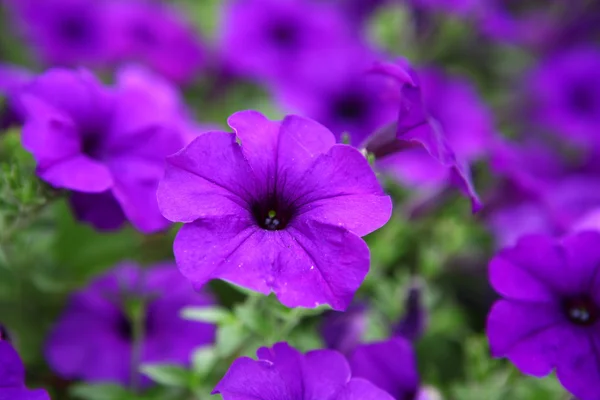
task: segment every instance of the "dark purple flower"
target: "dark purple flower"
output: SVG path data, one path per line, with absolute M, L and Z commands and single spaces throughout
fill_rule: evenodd
M 571 50 L 557 54 L 542 62 L 528 77 L 528 91 L 534 107 L 533 115 L 536 122 L 541 126 L 565 139 L 569 142 L 585 146 L 600 147 L 600 137 L 598 133 L 600 126 L 600 50 L 594 47 Z
M 165 101 L 162 90 L 149 80 L 129 79 L 133 71 L 122 72 L 115 88 L 105 88 L 89 72 L 54 69 L 34 79 L 21 93 L 20 102 L 26 113 L 22 137 L 24 147 L 32 153 L 37 163 L 37 174 L 54 187 L 72 190 L 74 210 L 81 219 L 101 229 L 117 229 L 126 218 L 142 232 L 153 232 L 168 227 L 168 222 L 159 213 L 154 193 L 163 174 L 165 157 L 180 149 L 185 141 L 179 120 L 181 110 Z
M 481 208 L 481 203 L 471 181 L 470 171 L 466 160 L 456 155 L 447 136 L 443 122 L 438 120 L 429 110 L 418 75 L 404 60 L 400 60 L 396 63 L 379 63 L 375 65 L 372 73 L 392 77 L 402 89 L 398 98 L 399 106 L 399 111 L 396 124 L 392 127 L 382 129 L 367 140 L 366 149 L 376 157 L 376 167 L 383 171 L 387 171 L 393 176 L 397 175 L 393 171 L 405 162 L 410 164 L 412 155 L 416 155 L 417 159 L 423 159 L 423 155 L 427 155 L 444 168 L 434 168 L 435 174 L 430 173 L 431 166 L 414 168 L 413 172 L 420 175 L 423 181 L 431 180 L 433 174 L 438 182 L 442 179 L 449 181 L 470 197 L 474 213 Z M 465 130 L 464 121 L 456 124 L 460 128 L 455 135 L 458 143 L 464 140 Z M 474 153 L 481 151 L 478 146 L 466 145 L 464 151 Z M 467 117 L 458 117 L 454 122 L 451 118 L 447 123 L 451 129 L 452 123 Z M 437 105 L 431 107 L 434 111 Z M 479 119 L 475 116 L 474 121 Z
M 325 314 L 321 325 L 321 333 L 327 348 L 339 351 L 345 355 L 350 354 L 360 343 L 367 328 L 368 307 L 362 303 L 354 303 L 344 312 L 330 311 Z
M 368 272 L 369 254 L 366 244 L 360 237 L 377 229 L 387 222 L 391 213 L 391 200 L 384 193 L 366 159 L 359 151 L 349 146 L 336 144 L 332 133 L 314 121 L 292 115 L 281 121 L 270 121 L 258 112 L 244 111 L 232 115 L 227 122 L 236 133 L 211 132 L 201 135 L 181 151 L 167 159 L 167 169 L 158 191 L 159 206 L 166 219 L 185 223 L 174 242 L 174 253 L 181 272 L 192 281 L 201 284 L 211 279 L 219 278 L 265 294 L 275 292 L 282 303 L 290 307 L 312 307 L 326 303 L 339 310 L 345 309 Z
M 487 332 L 492 353 L 496 357 L 508 357 L 523 373 L 539 377 L 547 375 L 555 369 L 561 383 L 580 400 L 598 400 L 598 383 L 600 379 L 600 359 L 598 355 L 600 340 L 600 232 L 584 232 L 561 239 L 555 239 L 548 236 L 534 235 L 521 238 L 515 247 L 506 249 L 497 254 L 490 264 L 490 281 L 495 290 L 504 297 L 493 306 L 488 318 Z
M 31 79 L 32 75 L 29 71 L 21 67 L 0 63 L 0 101 L 5 102 L 0 105 L 0 117 L 0 131 L 5 129 L 13 125 L 20 125 L 22 122 L 22 112 L 18 105 L 18 94 L 22 87 Z
M 309 0 L 229 0 L 224 10 L 224 21 L 221 27 L 219 47 L 225 60 L 231 69 L 241 75 L 262 79 L 288 82 L 292 80 L 301 82 L 309 76 L 328 73 L 327 68 L 322 67 L 335 60 L 338 52 L 354 45 L 355 39 L 350 26 L 336 8 Z
M 332 4 L 339 8 L 348 20 L 357 28 L 357 33 L 361 34 L 363 29 L 367 26 L 370 17 L 380 9 L 390 2 L 390 0 L 326 0 Z
M 443 12 L 463 16 L 468 16 L 472 15 L 481 7 L 483 2 L 479 0 L 408 0 L 412 5 L 420 9 L 428 11 Z
M 96 279 L 86 288 L 72 295 L 66 308 L 51 333 L 46 344 L 45 352 L 48 362 L 55 372 L 64 378 L 98 382 L 115 382 L 127 384 L 138 375 L 133 369 L 141 363 L 167 363 L 189 365 L 191 353 L 195 348 L 212 343 L 215 335 L 215 326 L 208 324 L 185 320 L 180 317 L 180 311 L 185 307 L 210 305 L 213 301 L 207 294 L 195 292 L 186 280 L 182 278 L 174 264 L 162 264 L 144 270 L 133 264 L 125 263 Z M 143 336 L 140 359 L 135 361 L 133 353 L 135 331 L 133 323 L 126 310 L 137 302 L 144 303 L 143 326 Z
M 112 39 L 112 33 L 107 27 L 105 17 L 105 2 L 94 0 L 8 0 L 7 5 L 16 28 L 19 32 L 30 44 L 38 56 L 46 63 L 61 65 L 78 65 L 85 64 L 102 65 L 109 61 L 110 55 L 108 45 Z
M 0 399 L 11 400 L 50 400 L 48 394 L 43 389 L 30 390 L 25 387 L 25 370 L 18 354 L 9 342 L 0 339 Z
M 110 2 L 107 8 L 107 17 L 113 36 L 111 43 L 112 51 L 118 60 L 140 62 L 148 66 L 172 81 L 180 83 L 188 82 L 193 79 L 206 62 L 205 50 L 198 33 L 182 14 L 176 8 L 160 2 L 140 0 Z
M 396 400 L 420 400 L 420 381 L 414 351 L 410 342 L 402 338 L 393 338 L 384 341 L 360 345 L 354 351 L 349 359 L 353 376 L 366 379 L 387 392 Z
M 394 335 L 403 337 L 411 341 L 415 341 L 421 337 L 426 328 L 428 316 L 425 308 L 423 305 L 423 285 L 419 280 L 415 279 L 411 284 L 408 291 L 405 302 L 404 315 L 395 327 L 394 331 Z
M 0 341 L 6 341 L 10 342 L 10 337 L 6 328 L 1 324 L 0 325 Z
M 291 347 L 286 343 L 277 343 L 271 348 L 260 348 L 257 352 L 258 361 L 247 357 L 242 357 L 233 362 L 227 373 L 212 392 L 221 394 L 224 400 L 245 400 L 249 399 L 262 400 L 311 400 L 315 399 L 324 400 L 393 400 L 389 395 L 364 379 L 352 378 L 350 368 L 344 356 L 334 350 L 314 350 L 304 354 Z

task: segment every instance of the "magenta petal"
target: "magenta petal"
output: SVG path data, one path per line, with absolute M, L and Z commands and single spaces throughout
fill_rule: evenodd
M 335 397 L 335 400 L 394 400 L 394 398 L 389 394 L 368 381 L 360 378 L 355 378 L 350 380 L 343 390 Z
M 157 197 L 160 210 L 165 217 L 174 222 L 190 222 L 199 218 L 235 214 L 248 207 L 248 201 L 254 197 L 254 181 L 253 174 L 233 134 L 224 132 L 209 132 L 199 136 L 187 146 L 176 154 L 167 158 L 167 165 L 164 179 L 159 184 Z
M 329 304 L 334 310 L 345 310 L 352 300 L 355 291 L 359 288 L 369 270 L 369 249 L 365 242 L 359 237 L 343 228 L 324 224 L 316 221 L 307 220 L 294 222 L 281 236 L 281 242 L 276 267 L 277 273 L 274 284 L 274 290 L 281 302 L 289 307 L 315 307 L 321 304 Z
M 540 377 L 549 374 L 556 365 L 556 351 L 562 344 L 562 339 L 565 331 L 564 326 L 568 328 L 568 323 L 558 306 L 544 304 L 522 303 L 500 300 L 493 307 L 488 316 L 487 333 L 492 353 L 495 357 L 507 357 L 524 373 Z
M 361 236 L 365 235 L 383 226 L 391 216 L 392 208 L 391 199 L 383 191 L 373 171 L 365 158 L 358 150 L 346 145 L 335 145 L 328 152 L 317 159 L 311 169 L 305 173 L 303 178 L 287 188 L 286 196 L 293 199 L 293 203 L 304 217 L 332 225 L 341 226 Z
M 572 331 L 561 344 L 559 358 L 557 366 L 557 377 L 563 386 L 579 399 L 584 400 L 595 400 L 600 399 L 600 393 L 598 390 L 598 382 L 600 382 L 600 331 L 598 327 L 587 331 Z
M 297 394 L 295 395 L 289 391 L 287 383 L 282 377 L 277 369 L 271 362 L 259 360 L 257 361 L 246 357 L 235 360 L 224 377 L 217 385 L 212 393 L 220 393 L 224 400 L 249 400 L 253 399 L 262 400 L 279 400 L 283 399 L 298 400 L 304 400 Z
M 108 168 L 103 164 L 84 155 L 76 155 L 48 165 L 41 164 L 37 170 L 39 176 L 53 186 L 60 188 L 64 188 L 87 193 L 96 193 L 103 192 L 111 188 L 113 182 L 111 174 Z

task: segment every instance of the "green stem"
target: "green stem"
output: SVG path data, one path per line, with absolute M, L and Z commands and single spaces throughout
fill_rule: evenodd
M 135 307 L 133 307 L 130 317 L 132 325 L 133 344 L 132 347 L 131 370 L 131 388 L 132 392 L 137 393 L 141 386 L 141 378 L 140 369 L 143 353 L 143 345 L 145 337 L 145 303 L 141 301 L 135 303 Z

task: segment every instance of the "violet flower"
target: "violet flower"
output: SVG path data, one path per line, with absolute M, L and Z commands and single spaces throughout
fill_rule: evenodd
M 368 380 L 391 395 L 395 400 L 419 400 L 423 399 L 420 387 L 420 380 L 417 368 L 416 357 L 410 342 L 402 338 L 393 338 L 387 340 L 358 346 L 349 358 L 353 376 L 363 378 Z
M 314 350 L 304 354 L 284 343 L 277 343 L 271 348 L 260 348 L 257 352 L 258 361 L 244 356 L 235 360 L 222 380 L 218 383 L 213 392 L 221 394 L 224 400 L 243 400 L 247 399 L 266 400 L 311 400 L 315 399 L 324 400 L 392 400 L 392 397 L 366 380 L 351 377 L 351 372 L 347 361 L 340 353 L 330 350 Z
M 25 370 L 18 354 L 9 342 L 0 339 L 0 399 L 13 400 L 50 400 L 50 398 L 45 390 L 40 389 L 32 390 L 27 389 L 25 385 Z
M 207 55 L 198 33 L 193 26 L 177 8 L 158 2 L 142 0 L 108 2 L 107 11 L 108 29 L 112 30 L 111 51 L 118 61 L 142 63 L 172 81 L 178 83 L 186 83 L 192 80 L 205 65 Z
M 504 297 L 493 306 L 488 317 L 487 332 L 493 357 L 507 357 L 524 374 L 542 377 L 556 370 L 557 377 L 564 387 L 580 400 L 598 400 L 597 384 L 600 380 L 600 360 L 597 356 L 597 350 L 600 340 L 600 299 L 598 295 L 600 287 L 600 232 L 583 232 L 557 240 L 543 235 L 532 235 L 521 238 L 515 247 L 507 248 L 496 255 L 490 264 L 490 281 L 495 290 Z
M 10 12 L 11 19 L 17 30 L 33 48 L 37 56 L 46 63 L 56 65 L 105 65 L 112 57 L 108 46 L 114 34 L 107 27 L 105 17 L 105 2 L 93 0 L 7 0 L 7 7 Z
M 81 379 L 91 382 L 114 382 L 126 385 L 139 379 L 137 368 L 142 363 L 165 363 L 189 365 L 191 353 L 195 348 L 212 343 L 216 334 L 214 325 L 182 319 L 179 314 L 182 309 L 189 306 L 208 306 L 213 301 L 206 293 L 196 293 L 186 280 L 182 278 L 173 264 L 160 264 L 148 269 L 142 269 L 134 264 L 125 263 L 92 281 L 87 287 L 73 294 L 61 316 L 55 325 L 46 343 L 45 352 L 48 363 L 57 374 L 68 379 Z M 137 302 L 144 302 L 143 327 L 143 339 L 137 345 L 141 346 L 139 360 L 134 358 L 135 334 L 134 324 L 126 310 Z
M 556 54 L 540 63 L 538 67 L 527 76 L 529 97 L 534 104 L 533 117 L 536 123 L 549 131 L 558 135 L 567 142 L 595 148 L 600 147 L 600 139 L 597 133 L 600 128 L 600 52 L 595 46 L 570 50 Z
M 219 33 L 220 39 L 219 45 L 225 62 L 234 71 L 240 75 L 272 82 L 302 82 L 316 74 L 326 74 L 328 69 L 322 67 L 335 60 L 338 52 L 355 45 L 355 39 L 350 26 L 340 12 L 333 7 L 308 0 L 228 0 L 223 11 L 224 19 Z
M 168 158 L 165 176 L 158 189 L 158 202 L 162 213 L 169 220 L 185 223 L 175 239 L 174 254 L 181 272 L 197 285 L 219 278 L 265 294 L 274 291 L 281 302 L 290 307 L 313 307 L 326 303 L 339 310 L 345 309 L 369 270 L 369 250 L 361 237 L 377 229 L 387 222 L 391 213 L 391 200 L 384 193 L 365 157 L 351 146 L 335 144 L 334 135 L 315 121 L 291 115 L 280 122 L 271 121 L 255 111 L 243 111 L 232 115 L 228 122 L 235 133 L 211 132 L 201 135 L 178 153 Z
M 160 178 L 163 174 L 164 158 L 182 148 L 185 139 L 179 121 L 181 109 L 167 106 L 161 90 L 152 81 L 134 80 L 127 78 L 131 73 L 122 73 L 115 88 L 105 88 L 90 72 L 53 69 L 32 80 L 22 92 L 20 102 L 26 113 L 22 135 L 22 141 L 25 148 L 32 153 L 37 163 L 37 175 L 52 186 L 70 190 L 72 203 L 78 218 L 100 229 L 116 229 L 127 219 L 138 229 L 147 233 L 167 228 L 168 222 L 159 214 L 155 193 Z
M 320 328 L 322 336 L 327 348 L 335 350 L 345 355 L 349 355 L 360 343 L 367 329 L 368 307 L 363 303 L 352 303 L 345 312 L 329 311 L 323 315 L 322 323 Z

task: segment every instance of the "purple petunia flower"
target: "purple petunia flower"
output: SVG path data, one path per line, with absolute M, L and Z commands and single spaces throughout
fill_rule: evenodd
M 377 63 L 373 68 L 372 73 L 387 76 L 395 80 L 401 89 L 398 99 L 398 105 L 399 111 L 396 124 L 388 128 L 381 129 L 369 138 L 366 143 L 366 149 L 376 157 L 376 167 L 384 172 L 388 171 L 392 176 L 396 175 L 393 171 L 405 162 L 410 163 L 411 157 L 411 152 L 421 153 L 418 158 L 425 154 L 444 168 L 436 168 L 436 174 L 442 173 L 447 181 L 448 180 L 471 198 L 472 208 L 474 212 L 478 211 L 482 206 L 471 180 L 470 171 L 466 161 L 456 155 L 450 144 L 443 126 L 431 113 L 426 103 L 422 85 L 416 72 L 403 59 L 395 63 Z M 421 179 L 426 181 L 431 179 L 428 165 L 424 172 L 416 167 L 412 172 L 425 174 Z M 470 147 L 466 145 L 467 151 L 476 153 L 477 146 Z M 464 135 L 459 129 L 456 137 Z M 456 124 L 464 130 L 464 125 Z M 450 124 L 454 121 L 450 118 Z
M 314 307 L 325 302 L 336 309 L 345 309 L 368 272 L 370 252 L 361 237 L 377 229 L 387 222 L 391 213 L 391 200 L 384 193 L 367 161 L 359 151 L 347 145 L 336 145 L 334 135 L 315 121 L 291 115 L 280 122 L 270 121 L 258 112 L 244 111 L 232 115 L 227 122 L 236 133 L 211 132 L 201 135 L 178 153 L 168 158 L 165 176 L 158 189 L 158 205 L 166 219 L 185 223 L 175 239 L 174 252 L 180 271 L 191 281 L 201 284 L 211 279 L 223 279 L 265 294 L 274 291 L 282 303 L 290 307 Z
M 179 83 L 185 83 L 193 79 L 206 62 L 205 50 L 198 33 L 193 27 L 177 9 L 159 2 L 145 0 L 114 1 L 108 4 L 106 13 L 109 27 L 113 34 L 111 42 L 111 51 L 117 60 L 141 62 L 172 81 Z
M 326 74 L 328 69 L 322 67 L 330 62 L 334 62 L 339 52 L 355 44 L 355 39 L 351 27 L 335 7 L 308 0 L 229 0 L 226 5 L 220 35 L 220 46 L 224 60 L 232 70 L 241 75 L 266 80 L 270 82 L 287 82 L 291 81 L 301 82 L 317 74 Z
M 323 315 L 323 320 L 321 326 L 321 333 L 327 348 L 339 351 L 345 355 L 350 354 L 360 343 L 367 328 L 368 308 L 365 303 L 353 303 L 345 312 L 329 311 Z
M 401 336 L 411 341 L 415 341 L 420 338 L 427 328 L 428 322 L 428 314 L 426 309 L 423 304 L 423 285 L 418 279 L 414 279 L 408 289 L 405 301 L 405 308 L 404 315 L 394 328 L 394 336 Z
M 24 85 L 30 81 L 32 74 L 26 69 L 13 65 L 4 64 L 0 63 L 0 100 L 4 102 L 3 109 L 0 107 L 0 131 L 5 129 L 13 125 L 18 125 L 22 123 L 22 112 L 17 103 L 18 93 Z
M 542 62 L 528 77 L 528 87 L 529 95 L 534 104 L 534 119 L 539 125 L 560 136 L 569 142 L 585 146 L 600 147 L 600 140 L 598 133 L 600 126 L 600 51 L 594 47 L 571 50 L 557 54 Z
M 600 345 L 600 274 L 600 232 L 583 232 L 560 239 L 540 235 L 524 236 L 515 246 L 501 251 L 490 263 L 490 281 L 495 290 L 504 297 L 493 306 L 488 317 L 487 332 L 492 353 L 495 357 L 507 357 L 523 373 L 540 377 L 548 375 L 554 368 L 561 383 L 580 400 L 597 400 L 600 377 L 600 360 L 597 349 Z
M 393 338 L 384 341 L 359 345 L 349 358 L 353 376 L 360 377 L 368 380 L 388 393 L 396 400 L 421 400 L 420 380 L 417 369 L 416 357 L 410 342 L 402 338 Z
M 184 146 L 184 134 L 181 130 L 181 109 L 165 101 L 161 87 L 157 87 L 152 80 L 131 78 L 132 70 L 121 72 L 116 88 L 104 88 L 92 74 L 82 70 L 76 71 L 54 69 L 32 80 L 21 93 L 20 102 L 26 114 L 22 137 L 23 146 L 32 153 L 37 163 L 38 176 L 53 186 L 70 190 L 73 207 L 79 219 L 90 223 L 99 229 L 116 229 L 127 219 L 142 232 L 153 232 L 168 227 L 168 222 L 159 213 L 154 192 L 163 173 L 165 157 Z
M 133 379 L 137 379 L 137 372 L 132 370 L 141 363 L 169 363 L 189 365 L 191 353 L 195 348 L 212 343 L 215 335 L 215 326 L 182 319 L 179 314 L 184 307 L 209 305 L 213 302 L 207 294 L 196 293 L 185 279 L 183 279 L 173 264 L 161 264 L 148 269 L 142 269 L 133 264 L 125 263 L 96 279 L 86 288 L 72 295 L 67 307 L 53 329 L 47 341 L 45 351 L 48 362 L 54 371 L 62 377 L 93 382 L 115 382 L 127 384 Z M 140 302 L 144 304 L 143 326 L 144 330 L 139 359 L 134 361 L 134 341 L 135 329 L 127 310 Z
M 325 400 L 392 400 L 391 396 L 364 379 L 351 378 L 351 372 L 347 361 L 340 353 L 330 350 L 316 350 L 303 354 L 291 347 L 286 343 L 277 343 L 271 348 L 260 348 L 257 352 L 258 361 L 244 356 L 233 363 L 224 377 L 217 385 L 213 393 L 220 393 L 224 400 L 243 400 L 252 398 L 258 400 L 310 400 L 314 399 Z
M 50 400 L 48 394 L 43 389 L 30 390 L 25 387 L 25 370 L 18 354 L 9 342 L 0 339 L 0 399 L 11 400 Z
M 17 30 L 30 44 L 38 56 L 46 63 L 57 65 L 105 65 L 111 57 L 108 45 L 112 39 L 112 32 L 107 28 L 105 16 L 105 2 L 93 0 L 8 0 L 7 5 L 11 16 Z

